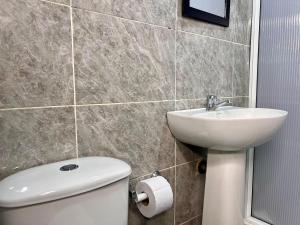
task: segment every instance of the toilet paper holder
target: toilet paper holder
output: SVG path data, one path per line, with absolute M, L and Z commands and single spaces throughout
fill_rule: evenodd
M 137 203 L 144 201 L 148 199 L 148 197 L 146 193 L 142 193 L 138 194 L 135 190 L 130 190 L 129 193 L 130 198 L 136 202 Z M 158 171 L 154 171 L 151 176 L 152 177 L 162 176 L 161 175 L 159 171 Z

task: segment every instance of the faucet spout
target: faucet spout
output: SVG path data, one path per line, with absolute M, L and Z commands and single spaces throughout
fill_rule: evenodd
M 207 111 L 214 111 L 219 107 L 220 107 L 228 105 L 232 105 L 232 103 L 228 100 L 220 101 L 217 96 L 213 95 L 208 95 L 207 98 L 207 108 L 206 106 Z
M 226 100 L 221 102 L 220 101 L 217 105 L 216 103 L 216 107 L 220 107 L 225 106 L 229 104 L 230 104 L 232 103 L 228 100 Z

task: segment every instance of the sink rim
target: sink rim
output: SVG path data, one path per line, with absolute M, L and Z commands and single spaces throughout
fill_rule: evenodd
M 170 130 L 176 139 L 184 143 L 211 149 L 222 151 L 239 151 L 243 149 L 260 145 L 270 140 L 274 135 L 282 126 L 287 117 L 288 112 L 283 110 L 263 108 L 251 108 L 225 107 L 213 112 L 209 112 L 204 108 L 168 112 L 167 119 Z M 207 114 L 214 115 L 212 116 L 207 116 Z M 242 113 L 238 114 L 240 110 Z M 217 117 L 218 114 L 222 116 Z
M 220 121 L 244 120 L 259 120 L 264 119 L 262 120 L 282 117 L 286 117 L 288 114 L 288 112 L 284 110 L 279 109 L 263 108 L 246 108 L 230 106 L 228 107 L 223 107 L 215 111 L 206 111 L 206 108 L 202 108 L 183 110 L 173 111 L 167 112 L 167 115 L 175 115 L 179 117 L 186 118 L 201 120 L 209 120 L 222 122 Z M 223 112 L 229 112 L 232 111 L 250 111 L 250 113 L 248 117 L 244 116 L 239 116 L 238 114 L 234 114 L 237 116 L 231 116 L 230 118 L 230 114 L 220 114 Z M 254 115 L 255 111 L 262 112 L 266 111 L 266 114 L 257 116 Z M 273 112 L 277 113 L 275 115 L 267 114 L 267 111 Z M 213 115 L 211 116 L 205 116 L 207 115 Z M 194 115 L 190 115 L 193 114 L 194 112 Z M 219 115 L 220 117 L 216 116 Z M 225 115 L 222 117 L 220 116 Z

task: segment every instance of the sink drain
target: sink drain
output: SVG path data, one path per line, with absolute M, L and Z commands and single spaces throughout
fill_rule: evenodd
M 61 171 L 71 171 L 76 169 L 80 167 L 79 166 L 75 164 L 68 164 L 70 165 L 65 165 L 61 167 L 60 168 Z

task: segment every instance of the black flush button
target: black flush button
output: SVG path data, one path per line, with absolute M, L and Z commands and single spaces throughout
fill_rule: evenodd
M 79 166 L 75 164 L 68 164 L 70 165 L 65 165 L 60 168 L 61 171 L 71 171 L 77 169 Z

